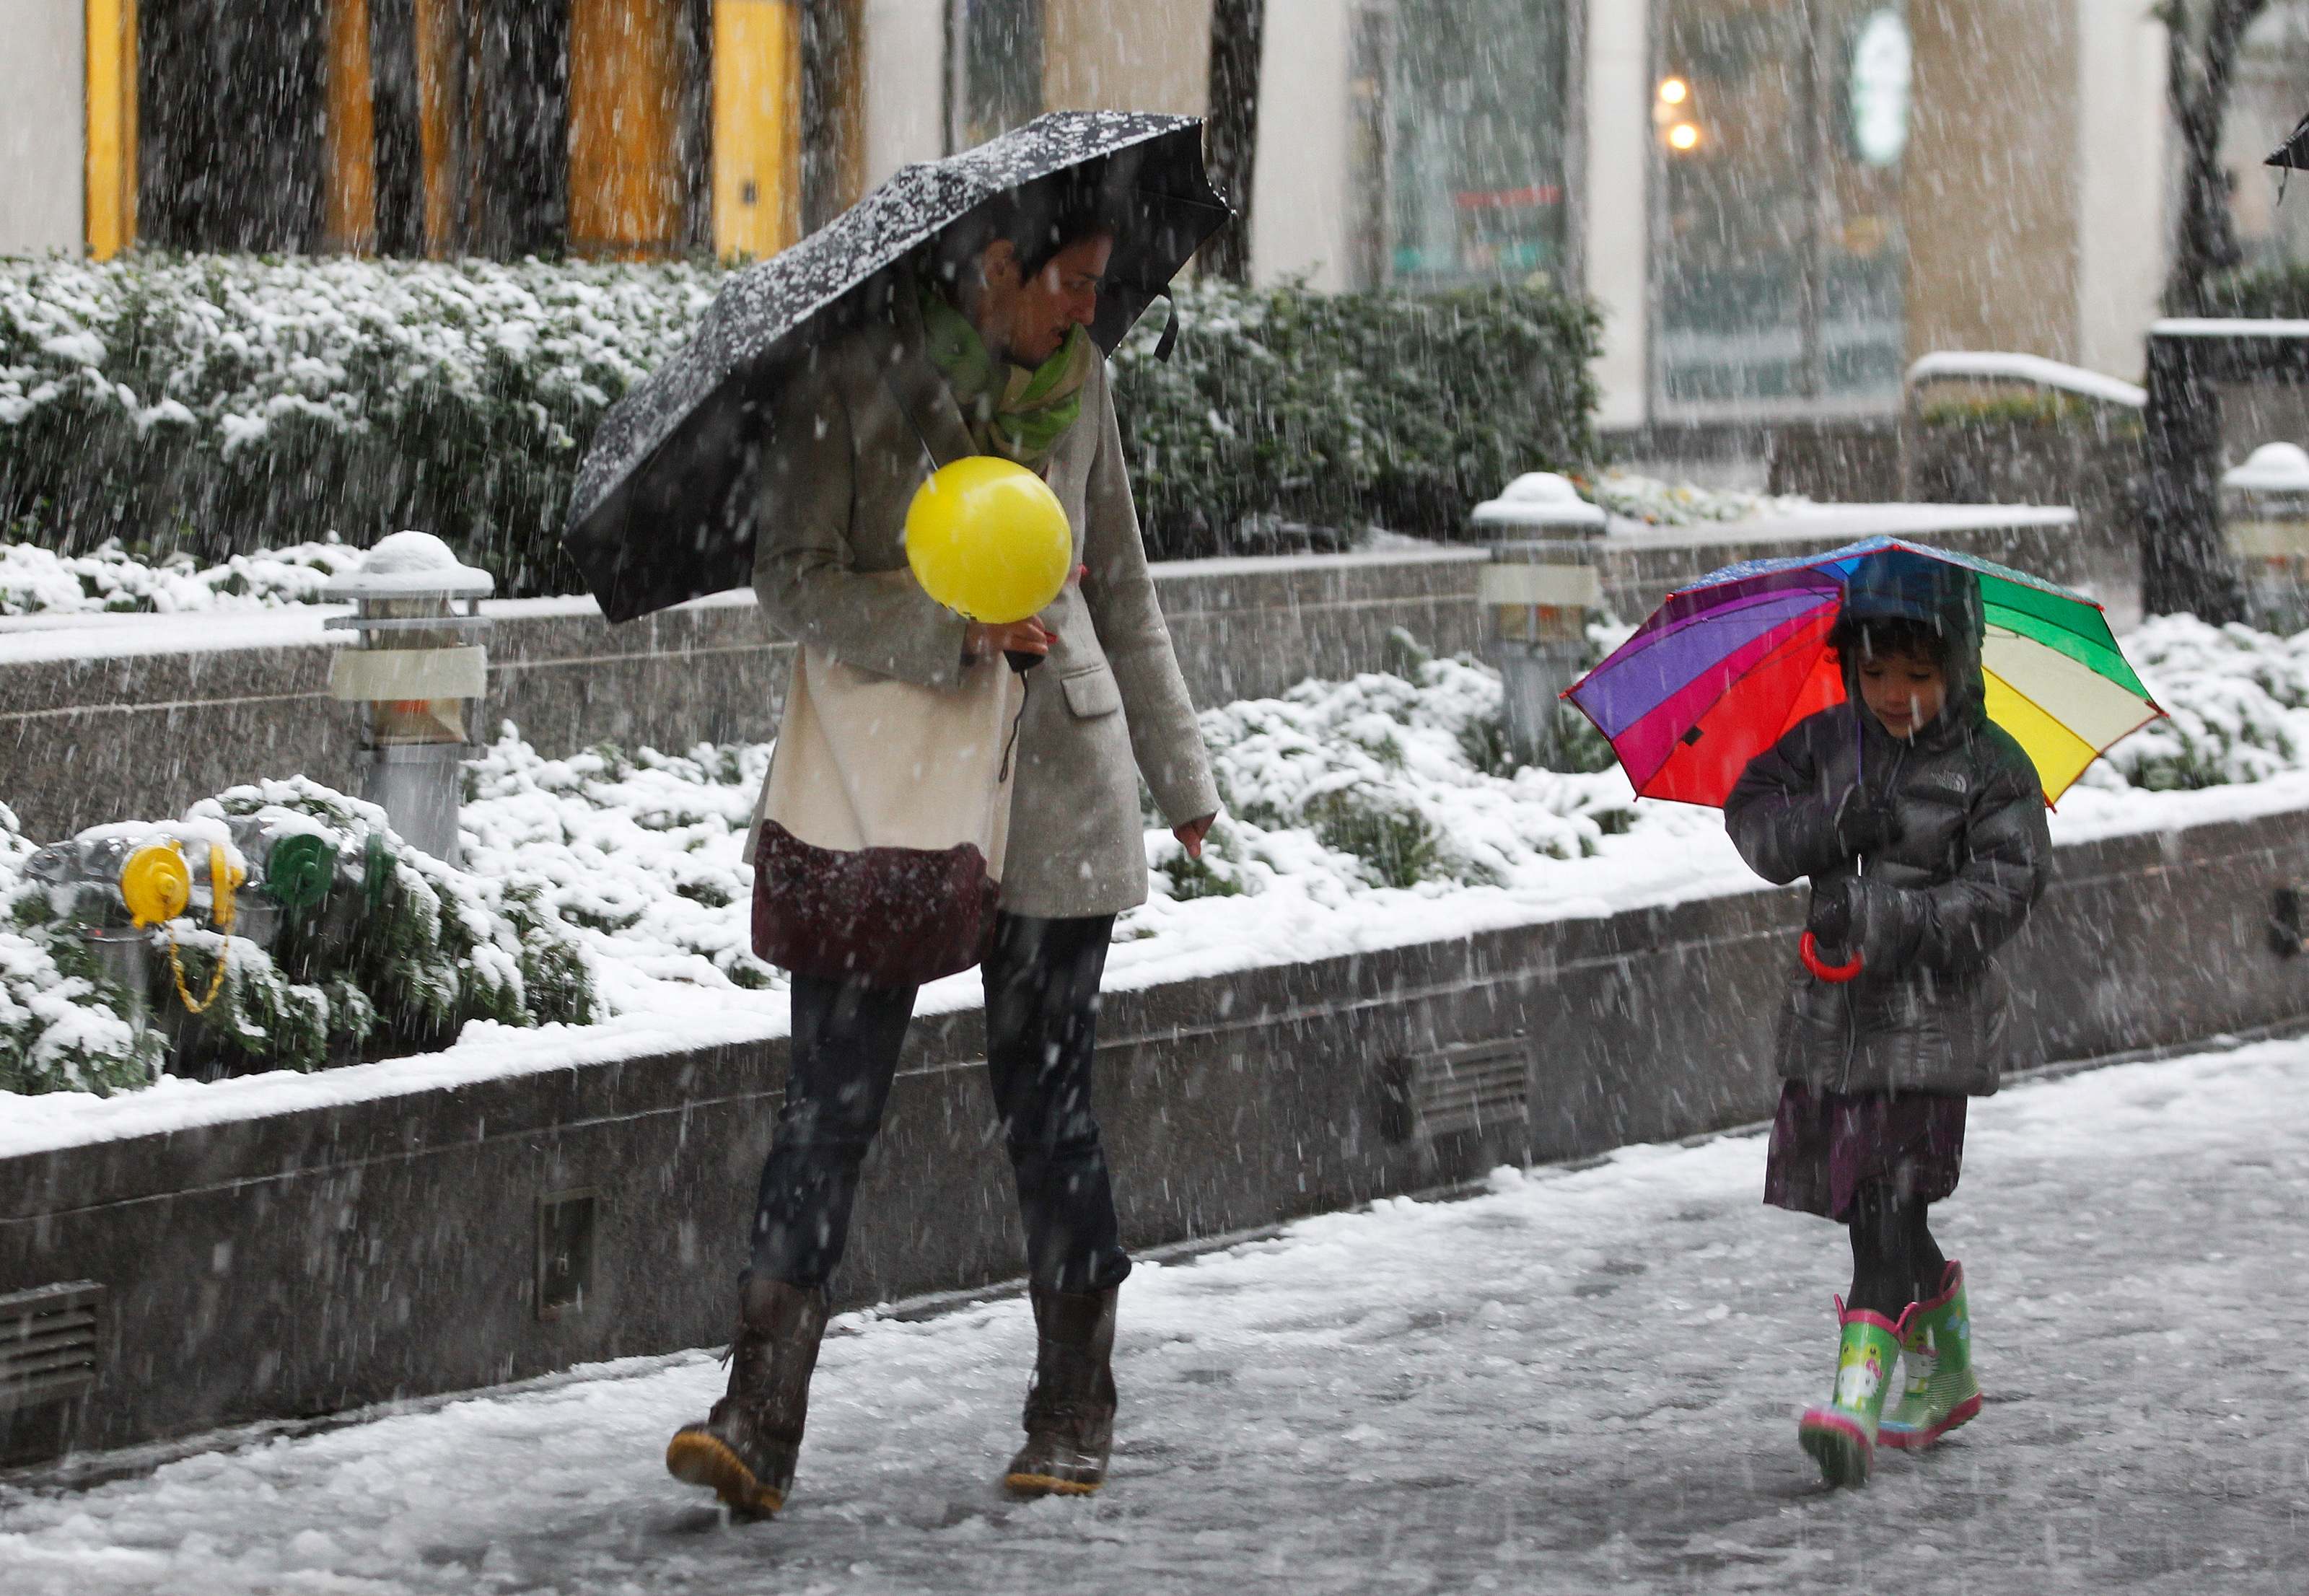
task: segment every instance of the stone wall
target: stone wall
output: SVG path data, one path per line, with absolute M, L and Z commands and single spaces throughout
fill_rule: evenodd
M 595 1359 L 716 1343 L 725 1336 L 748 1205 L 778 1102 L 784 1043 L 685 1051 L 0 1160 L 0 1294 L 82 1280 L 102 1286 L 97 1383 L 82 1399 L 0 1412 L 0 1455 L 48 1455 L 502 1382 Z M 1802 914 L 1798 890 L 1759 891 L 1110 995 L 1104 1008 L 1096 1084 L 1131 1246 L 1206 1237 L 1463 1179 L 1501 1162 L 1563 1159 L 1758 1120 L 1773 1101 L 1768 1038 Z M 2309 1014 L 2309 960 L 2279 956 L 2268 938 L 2270 889 L 2309 875 L 2309 815 L 2288 814 L 2065 848 L 2058 881 L 2009 958 L 2027 1059 L 2071 1059 L 2290 1023 Z M 1012 1195 L 979 1072 L 980 1020 L 965 1014 L 917 1025 L 865 1180 L 839 1294 L 850 1305 L 1007 1279 L 1020 1269 Z M 558 1273 L 540 1258 L 546 1234 L 584 1267 Z
M 169 815 L 228 785 L 297 771 L 345 790 L 355 786 L 356 713 L 327 697 L 330 645 L 309 617 L 273 615 L 253 617 L 98 617 L 85 628 L 0 632 L 0 645 L 13 638 L 85 639 L 85 651 L 71 658 L 0 660 L 0 795 L 32 834 L 47 837 L 105 822 Z M 747 593 L 679 608 L 612 628 L 586 600 L 521 600 L 492 605 L 490 693 L 480 724 L 513 720 L 537 747 L 559 755 L 602 742 L 680 749 L 702 741 L 764 740 L 774 734 L 791 646 L 773 636 Z M 1192 692 L 1204 704 L 1277 693 L 1308 676 L 1347 674 L 1382 663 L 1388 630 L 1400 625 L 1446 653 L 1479 646 L 1474 572 L 1487 556 L 1476 548 L 1410 554 L 1197 561 L 1156 566 L 1158 588 Z M 188 624 L 252 639 L 244 645 L 150 648 L 139 635 L 162 625 L 180 638 Z
M 191 617 L 109 617 L 0 624 L 0 796 L 31 835 L 50 839 L 97 823 L 166 816 L 229 785 L 296 772 L 345 790 L 355 789 L 356 715 L 326 695 L 330 645 L 309 613 Z M 520 600 L 492 605 L 490 691 L 478 727 L 512 720 L 540 750 L 558 755 L 604 742 L 665 749 L 774 736 L 791 648 L 773 636 L 747 594 L 732 594 L 610 627 L 585 600 Z M 1190 693 L 1203 705 L 1281 693 L 1298 681 L 1384 668 L 1397 628 L 1441 654 L 1481 650 L 1486 624 L 1475 596 L 1484 548 L 1464 545 L 1351 555 L 1180 561 L 1153 568 Z M 1639 619 L 1672 590 L 1732 561 L 1822 549 L 1876 531 L 1894 531 L 2077 582 L 2115 558 L 2060 510 L 1848 505 L 1820 520 L 1777 517 L 1730 525 L 1647 529 L 1621 523 L 1596 547 L 1608 606 L 1624 619 Z

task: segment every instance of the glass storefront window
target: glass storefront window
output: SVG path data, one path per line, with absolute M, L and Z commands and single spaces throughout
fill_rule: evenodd
M 1901 228 L 1900 175 L 1907 142 L 1912 65 L 1904 4 L 1898 0 L 1658 0 L 1660 65 L 1653 110 L 1663 178 L 1656 187 L 1657 302 L 1653 343 L 1659 399 L 1665 412 L 1700 417 L 1786 410 L 1889 409 L 1898 399 L 1905 353 L 1905 241 Z
M 1387 278 L 1405 287 L 1433 288 L 1561 273 L 1565 245 L 1567 6 L 1544 0 L 1423 0 L 1395 11 L 1384 76 L 1387 194 L 1385 246 L 1368 254 L 1384 263 Z

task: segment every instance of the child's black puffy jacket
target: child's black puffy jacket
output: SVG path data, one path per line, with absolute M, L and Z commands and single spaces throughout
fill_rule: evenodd
M 2019 930 L 2050 876 L 2052 854 L 2042 790 L 2033 763 L 2011 736 L 1987 720 L 1982 706 L 1976 647 L 1959 647 L 1948 667 L 1948 709 L 1908 742 L 1891 738 L 1858 703 L 1857 686 L 1846 669 L 1852 701 L 1806 718 L 1749 765 L 1725 806 L 1727 831 L 1750 867 L 1775 884 L 1811 876 L 1816 893 L 1829 884 L 1851 894 L 1854 945 L 1864 958 L 1864 974 L 1846 985 L 1825 983 L 1797 964 L 1777 1029 L 1778 1067 L 1782 1077 L 1838 1091 L 1916 1090 L 1984 1095 L 1995 1091 L 2011 1055 L 2009 989 L 1994 954 Z M 1862 862 L 1844 853 L 1837 840 L 1836 814 L 1865 778 L 1865 799 L 1890 804 L 1899 838 Z

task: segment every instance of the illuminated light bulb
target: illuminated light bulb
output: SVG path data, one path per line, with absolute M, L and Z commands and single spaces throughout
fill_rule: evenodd
M 1701 142 L 1701 132 L 1696 125 L 1689 121 L 1677 124 L 1668 131 L 1667 141 L 1672 148 L 1681 152 L 1695 150 Z
M 1680 77 L 1671 76 L 1662 81 L 1657 89 L 1657 98 L 1662 103 L 1671 106 L 1679 106 L 1686 102 L 1690 96 L 1690 87 L 1687 82 Z

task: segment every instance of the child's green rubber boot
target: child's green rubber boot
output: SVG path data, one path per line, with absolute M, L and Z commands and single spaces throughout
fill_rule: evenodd
M 1799 1444 L 1818 1463 L 1827 1482 L 1835 1487 L 1864 1485 L 1869 1477 L 1889 1378 L 1915 1307 L 1911 1304 L 1897 1323 L 1868 1310 L 1846 1311 L 1841 1298 L 1835 1299 L 1842 1333 L 1835 1387 L 1829 1404 L 1806 1411 L 1799 1423 Z
M 1900 1401 L 1881 1419 L 1878 1440 L 1889 1448 L 1923 1449 L 1977 1414 L 1983 1402 L 1971 1359 L 1969 1316 L 1961 1266 L 1952 1260 L 1946 1266 L 1939 1295 L 1912 1309 L 1902 1349 L 1907 1379 Z

